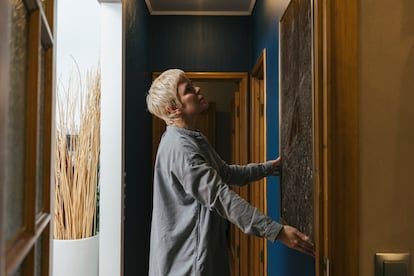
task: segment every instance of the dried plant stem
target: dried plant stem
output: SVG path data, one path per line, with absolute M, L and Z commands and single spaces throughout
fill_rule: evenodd
M 54 239 L 77 239 L 90 237 L 96 234 L 97 224 L 97 197 L 100 144 L 100 94 L 101 86 L 100 73 L 96 72 L 87 72 L 86 81 L 86 88 L 82 87 L 81 78 L 79 81 L 71 79 L 67 90 L 62 91 L 58 90 L 57 105 L 58 118 L 56 131 L 55 184 Z

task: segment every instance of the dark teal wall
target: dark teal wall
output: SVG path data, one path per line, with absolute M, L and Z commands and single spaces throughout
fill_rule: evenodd
M 280 5 L 276 5 L 274 0 L 257 0 L 252 16 L 253 30 L 253 56 L 252 65 L 258 59 L 263 49 L 266 49 L 266 73 L 267 81 L 266 85 L 267 99 L 267 154 L 268 158 L 276 158 L 279 154 L 279 96 L 278 92 L 279 88 L 279 71 L 278 67 L 279 59 L 278 31 L 279 17 L 281 13 L 281 9 Z M 310 276 L 315 274 L 314 259 L 304 254 L 291 250 L 279 242 L 274 243 L 268 242 L 268 275 L 289 276 L 295 275 L 306 276 Z M 280 214 L 280 198 L 279 179 L 276 177 L 268 178 L 267 193 L 267 198 L 268 214 L 274 219 L 279 220 Z
M 149 48 L 148 44 L 149 32 L 149 15 L 144 1 L 136 1 L 136 14 L 134 27 L 126 32 L 125 59 L 125 166 L 126 172 L 125 205 L 124 213 L 125 217 L 124 232 L 124 271 L 127 276 L 148 274 L 148 262 L 149 242 L 150 224 L 152 201 L 151 134 L 151 118 L 146 108 L 145 95 L 151 80 L 151 75 L 149 69 Z
M 169 68 L 181 68 L 185 71 L 246 71 L 250 70 L 252 42 L 250 17 L 194 16 L 152 16 L 150 29 L 151 31 L 150 39 L 151 59 L 150 66 L 152 71 L 162 71 Z

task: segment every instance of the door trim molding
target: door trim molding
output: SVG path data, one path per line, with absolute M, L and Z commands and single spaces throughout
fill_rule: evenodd
M 315 174 L 317 181 L 316 197 L 317 203 L 318 227 L 316 245 L 316 269 L 317 275 L 324 275 L 324 258 L 329 259 L 329 275 L 359 275 L 359 117 L 358 108 L 359 104 L 358 79 L 358 0 L 350 0 L 345 3 L 326 0 L 314 0 L 314 10 L 315 18 L 314 23 L 315 97 L 316 111 L 315 145 L 316 167 Z
M 194 81 L 209 80 L 236 81 L 239 85 L 239 91 L 240 107 L 238 111 L 240 122 L 240 127 L 238 130 L 240 134 L 239 143 L 238 164 L 248 164 L 248 158 L 249 149 L 248 144 L 248 134 L 249 136 L 248 127 L 248 100 L 249 95 L 248 84 L 249 76 L 247 72 L 185 72 L 187 78 Z M 249 254 L 248 249 L 244 251 L 243 247 L 240 251 L 238 265 L 239 265 L 238 270 L 241 275 L 247 275 L 249 267 Z M 152 144 L 152 159 L 153 165 L 155 160 L 155 156 L 159 141 L 154 139 L 160 127 L 160 120 L 156 120 L 153 115 L 152 122 L 152 135 L 153 139 Z M 239 195 L 248 200 L 248 187 L 239 187 Z M 239 236 L 239 244 L 242 244 L 248 247 L 248 236 L 245 234 Z M 155 72 L 151 75 L 153 79 L 159 76 L 162 72 Z M 241 232 L 241 230 L 237 229 L 235 230 Z

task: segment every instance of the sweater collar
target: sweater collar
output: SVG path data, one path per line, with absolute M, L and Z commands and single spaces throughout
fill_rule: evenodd
M 200 137 L 202 135 L 200 131 L 196 130 L 191 130 L 172 125 L 168 125 L 167 128 L 167 130 L 172 130 L 178 132 L 178 133 L 187 135 L 195 137 Z

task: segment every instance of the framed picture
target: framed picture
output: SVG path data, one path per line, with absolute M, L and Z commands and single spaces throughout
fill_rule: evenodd
M 314 117 L 313 106 L 313 37 L 312 28 L 313 24 L 312 11 L 312 0 L 291 0 L 281 18 L 279 24 L 279 55 L 280 69 L 279 82 L 280 88 L 279 92 L 280 114 L 280 154 L 282 162 L 281 169 L 281 207 L 281 222 L 294 226 L 314 240 L 314 189 L 313 126 Z

